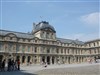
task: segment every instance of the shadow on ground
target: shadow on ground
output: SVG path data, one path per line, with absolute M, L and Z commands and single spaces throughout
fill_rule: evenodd
M 38 74 L 30 73 L 25 73 L 24 70 L 19 70 L 21 71 L 12 71 L 8 72 L 10 71 L 0 72 L 0 75 L 36 75 Z

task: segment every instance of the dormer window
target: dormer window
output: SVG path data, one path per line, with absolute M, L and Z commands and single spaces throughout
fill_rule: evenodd
M 56 32 L 53 26 L 49 25 L 49 23 L 45 21 L 41 21 L 43 22 L 39 22 L 39 23 L 34 25 L 33 32 L 31 33 L 35 35 L 34 36 L 39 38 L 42 39 L 40 38 L 47 39 L 51 39 L 55 38 L 54 33 L 56 33 Z
M 25 42 L 25 39 L 23 39 L 23 42 Z
M 37 40 L 35 40 L 35 43 L 37 43 Z
M 46 38 L 49 38 L 49 33 L 47 33 Z
M 10 37 L 10 40 L 12 40 L 12 37 Z

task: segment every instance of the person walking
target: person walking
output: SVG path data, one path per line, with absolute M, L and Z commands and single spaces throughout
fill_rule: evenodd
M 9 59 L 8 62 L 8 71 L 11 71 L 11 59 Z
M 17 60 L 15 60 L 14 63 L 14 70 L 15 70 L 19 69 L 17 67 L 18 63 L 17 65 Z
M 14 60 L 11 60 L 11 69 L 13 72 L 14 68 Z
M 2 71 L 5 71 L 5 58 L 2 63 Z
M 2 71 L 2 60 L 0 60 L 0 71 Z
M 18 63 L 17 61 L 18 66 L 18 70 L 20 70 L 20 60 L 18 58 Z

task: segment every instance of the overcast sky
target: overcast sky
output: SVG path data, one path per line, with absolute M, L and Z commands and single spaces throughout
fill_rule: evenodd
M 50 25 L 54 26 L 54 27 L 56 31 L 57 37 L 69 39 L 78 39 L 84 41 L 91 40 L 95 39 L 100 38 L 99 35 L 100 37 L 99 28 L 100 30 L 99 23 L 100 14 L 99 9 L 100 9 L 99 6 L 100 1 L 98 0 L 0 0 L 0 29 L 13 31 L 22 32 L 31 32 L 32 30 L 32 25 L 34 21 L 36 23 L 42 21 L 47 21 L 51 24 Z

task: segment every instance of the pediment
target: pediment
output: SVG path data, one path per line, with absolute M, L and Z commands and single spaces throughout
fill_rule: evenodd
M 18 37 L 13 33 L 9 33 L 5 36 L 14 37 Z

